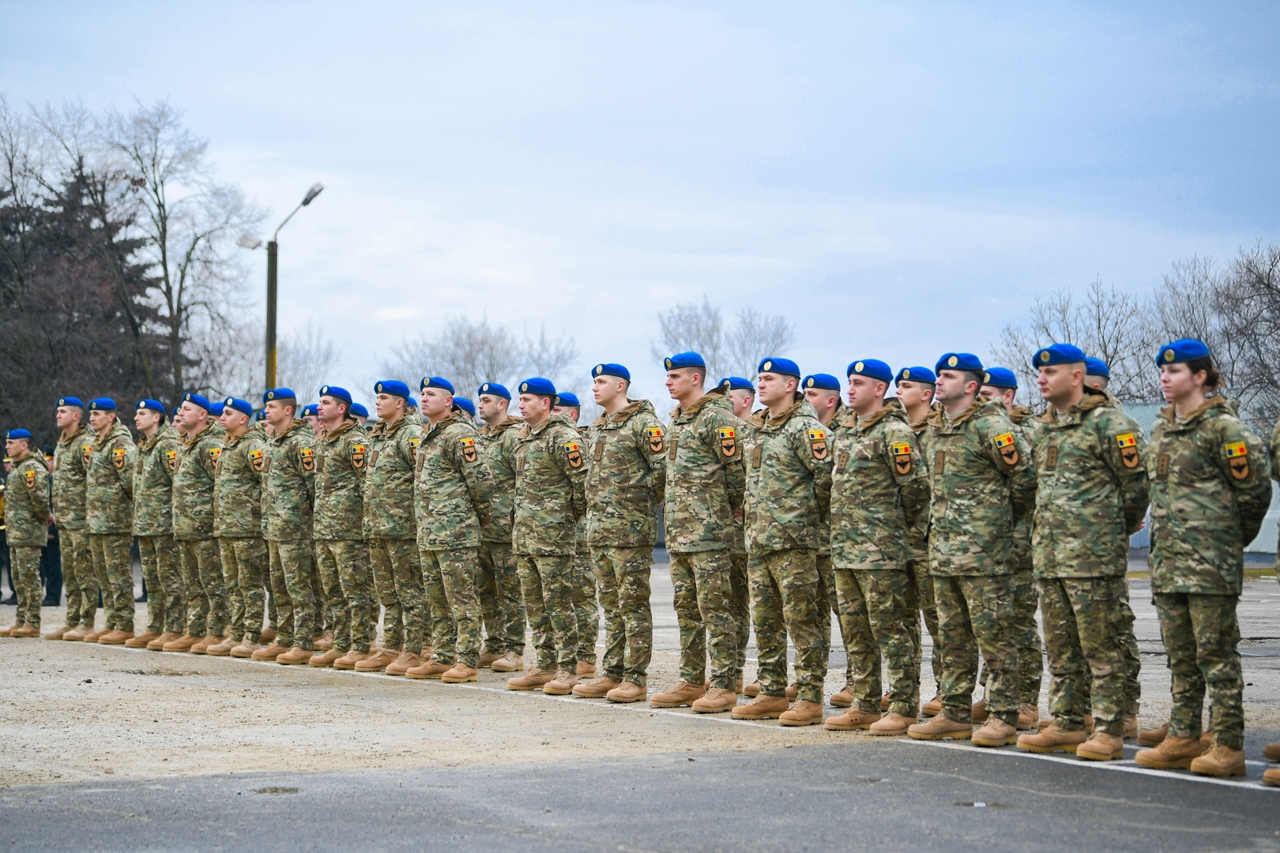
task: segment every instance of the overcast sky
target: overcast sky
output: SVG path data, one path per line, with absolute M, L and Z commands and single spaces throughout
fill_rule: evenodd
M 898 366 L 932 362 L 948 349 L 986 353 L 1005 323 L 1023 321 L 1035 295 L 1063 287 L 1082 289 L 1097 276 L 1126 290 L 1147 290 L 1174 259 L 1206 254 L 1223 260 L 1258 238 L 1277 239 L 1280 7 L 1270 4 L 1010 4 L 492 3 L 4 3 L 0 87 L 13 103 L 82 99 L 91 108 L 168 98 L 210 146 L 221 175 L 271 210 L 272 229 L 316 180 L 327 190 L 280 235 L 281 330 L 316 321 L 344 353 L 336 382 L 367 390 L 391 341 L 437 330 L 450 314 L 569 331 L 580 349 L 582 376 L 599 360 L 629 364 L 642 396 L 663 396 L 661 367 L 648 356 L 659 309 L 705 297 L 729 310 L 741 304 L 786 315 L 799 329 L 792 356 L 804 371 L 840 373 L 853 358 L 878 357 Z M 251 282 L 254 300 L 264 287 L 265 254 L 258 252 Z

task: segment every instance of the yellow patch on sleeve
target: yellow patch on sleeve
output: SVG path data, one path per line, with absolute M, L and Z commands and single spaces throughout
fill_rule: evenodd
M 1247 456 L 1248 452 L 1247 446 L 1245 442 L 1236 442 L 1232 443 L 1224 444 L 1224 450 L 1227 458 L 1233 458 Z
M 1012 433 L 1004 433 L 993 438 L 993 441 L 997 448 L 1004 448 L 1013 445 L 1015 441 Z
M 1136 436 L 1132 433 L 1124 433 L 1116 436 L 1116 440 L 1118 447 L 1122 449 L 1125 448 L 1137 446 Z
M 897 456 L 909 456 L 911 453 L 911 445 L 908 443 L 899 443 L 891 445 L 891 449 L 892 455 Z

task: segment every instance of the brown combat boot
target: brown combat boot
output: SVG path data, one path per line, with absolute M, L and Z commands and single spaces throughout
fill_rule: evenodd
M 1065 731 L 1054 725 L 1050 725 L 1033 734 L 1023 734 L 1017 738 L 1017 747 L 1023 750 L 1036 753 L 1048 753 L 1063 752 L 1075 754 L 1078 747 L 1086 742 L 1089 736 L 1084 730 Z
M 989 716 L 985 724 L 980 728 L 972 733 L 971 740 L 975 745 L 985 747 L 997 747 L 1015 744 L 1018 738 L 1016 727 L 995 716 Z
M 165 644 L 181 638 L 181 634 L 170 632 L 164 632 L 159 635 L 146 644 L 146 649 L 150 651 L 162 651 Z
M 105 628 L 93 631 L 90 631 L 83 636 L 83 641 L 87 643 L 97 643 L 100 638 L 110 632 L 113 629 Z
M 383 648 L 375 654 L 357 662 L 354 668 L 356 672 L 382 672 L 400 656 L 398 651 Z
M 847 708 L 851 707 L 855 699 L 852 685 L 846 684 L 841 690 L 831 696 L 830 700 L 830 704 L 836 707 Z
M 579 683 L 572 688 L 572 695 L 581 698 L 604 698 L 606 694 L 622 683 L 606 675 L 584 683 Z
M 940 696 L 935 695 L 934 697 L 923 705 L 921 711 L 922 716 L 931 717 L 940 714 L 942 710 L 942 702 Z
M 910 726 L 916 723 L 916 719 L 895 713 L 888 713 L 869 726 L 867 730 L 869 734 L 877 736 L 902 736 L 906 734 Z
M 577 676 L 566 670 L 558 670 L 554 679 L 543 685 L 543 690 L 544 694 L 553 695 L 567 695 L 571 694 L 573 688 L 578 682 Z
M 1186 738 L 1169 735 L 1154 748 L 1140 750 L 1135 757 L 1135 761 L 1138 765 L 1155 769 L 1172 769 L 1177 768 L 1190 769 L 1192 761 L 1205 753 L 1206 749 L 1198 738 Z
M 736 705 L 732 710 L 732 719 L 754 721 L 769 719 L 777 719 L 784 713 L 790 710 L 790 703 L 783 697 L 771 697 L 761 694 L 745 705 Z
M 267 628 L 260 632 L 258 639 L 258 643 L 265 646 L 271 644 L 278 636 L 276 629 Z
M 320 637 L 313 639 L 313 645 L 316 650 L 323 651 L 327 651 L 333 648 L 334 640 L 332 632 L 327 632 Z
M 556 673 L 549 670 L 544 670 L 534 666 L 522 675 L 510 678 L 507 683 L 508 689 L 522 691 L 539 689 L 555 678 Z
M 866 730 L 881 719 L 881 713 L 865 711 L 855 708 L 851 708 L 842 714 L 828 718 L 823 724 L 824 728 L 831 731 L 843 731 Z
M 489 668 L 493 662 L 501 659 L 503 655 L 496 653 L 483 653 L 479 655 L 478 664 L 478 668 Z
M 440 680 L 444 683 L 459 683 L 474 682 L 478 680 L 478 669 L 462 662 L 458 661 L 448 670 L 440 675 Z
M 273 642 L 267 646 L 254 651 L 251 655 L 251 659 L 257 661 L 274 661 L 280 655 L 289 650 L 288 648 L 275 642 Z
M 1262 781 L 1266 784 L 1272 786 L 1280 786 L 1280 769 L 1272 768 L 1264 771 Z
M 105 633 L 98 638 L 98 643 L 104 645 L 124 645 L 130 639 L 134 638 L 133 632 L 120 629 L 116 629 Z M 12 636 L 18 636 L 16 629 Z
M 981 723 L 987 721 L 989 714 L 989 708 L 985 699 L 971 705 L 971 718 L 974 723 Z
M 1021 730 L 1029 730 L 1036 729 L 1040 720 L 1040 714 L 1038 706 L 1025 703 L 1020 706 L 1017 722 L 1017 728 Z
M 141 634 L 124 642 L 125 648 L 146 648 L 150 642 L 161 636 L 161 634 L 150 630 L 146 630 Z
M 1246 775 L 1246 764 L 1244 751 L 1239 749 L 1233 749 L 1221 744 L 1214 744 L 1207 752 L 1191 761 L 1189 769 L 1194 774 L 1219 777 L 1242 776 Z
M 188 649 L 188 653 L 193 654 L 207 654 L 207 649 L 211 646 L 216 645 L 222 641 L 222 636 L 213 634 L 207 634 Z
M 406 671 L 406 677 L 410 679 L 420 680 L 439 679 L 445 672 L 449 672 L 453 668 L 453 664 L 448 664 L 437 662 L 433 658 L 425 660 L 422 665 L 410 669 Z
M 306 664 L 311 667 L 326 668 L 333 667 L 336 662 L 343 657 L 346 653 L 338 650 L 331 649 L 312 656 Z
M 22 625 L 11 629 L 8 635 L 13 638 L 21 638 L 25 639 L 32 638 L 40 638 L 40 632 L 38 626 Z M 132 636 L 132 633 L 128 633 L 127 636 Z M 121 643 L 112 643 L 116 645 Z
M 304 649 L 299 646 L 295 646 L 287 651 L 275 658 L 275 662 L 279 664 L 292 666 L 299 665 L 307 666 L 314 655 L 314 650 L 308 649 Z
M 366 659 L 371 656 L 371 652 L 363 652 L 353 649 L 340 656 L 332 665 L 334 669 L 353 671 L 357 663 Z
M 230 650 L 229 655 L 231 657 L 241 659 L 247 659 L 251 658 L 253 653 L 258 650 L 260 646 L 246 638 Z
M 594 676 L 597 671 L 595 664 L 587 661 L 577 661 L 575 674 L 579 677 L 585 677 Z
M 939 713 L 925 722 L 916 724 L 909 727 L 907 732 L 908 736 L 915 739 L 934 740 L 949 739 L 968 740 L 972 737 L 973 727 L 970 723 L 962 723 L 949 719 L 944 713 Z
M 201 637 L 194 637 L 185 632 L 181 637 L 163 645 L 162 650 L 166 652 L 186 652 L 200 641 Z
M 1084 743 L 1078 746 L 1076 750 L 1077 757 L 1088 760 L 1099 761 L 1118 760 L 1123 759 L 1124 741 L 1122 736 L 1112 735 L 1100 729 L 1095 729 L 1090 738 Z
M 782 712 L 778 718 L 781 725 L 795 727 L 821 724 L 823 720 L 823 712 L 821 704 L 804 700 L 795 700 L 787 711 Z
M 691 706 L 692 710 L 697 713 L 719 713 L 732 710 L 737 704 L 738 694 L 734 691 L 725 688 L 711 687 L 699 698 L 694 701 Z
M 642 701 L 647 698 L 647 688 L 633 682 L 624 681 L 618 686 L 608 692 L 605 697 L 608 701 L 621 704 Z
M 1264 745 L 1262 753 L 1265 759 L 1272 761 L 1280 761 L 1280 743 L 1275 743 Z
M 1138 745 L 1145 747 L 1155 747 L 1165 740 L 1168 735 L 1169 729 L 1169 724 L 1167 723 L 1156 729 L 1140 731 L 1137 736 Z
M 494 672 L 520 672 L 523 668 L 523 660 L 521 655 L 514 652 L 507 652 L 490 664 L 490 669 Z
M 75 627 L 63 634 L 62 641 L 80 642 L 84 641 L 87 636 L 90 632 L 90 629 L 82 626 Z
M 880 709 L 882 713 L 888 712 L 891 702 L 888 692 L 882 695 L 880 702 Z
M 672 708 L 686 706 L 691 706 L 693 702 L 705 695 L 705 689 L 699 684 L 694 684 L 681 680 L 669 690 L 656 694 L 650 698 L 650 706 L 657 708 Z
M 224 638 L 223 640 L 206 648 L 206 654 L 213 656 L 229 656 L 232 649 L 238 645 L 240 641 L 234 641 L 229 638 Z
M 385 675 L 398 676 L 404 676 L 409 669 L 422 665 L 423 661 L 419 655 L 411 652 L 402 651 L 395 661 L 387 665 L 384 671 Z
M 73 626 L 63 625 L 48 632 L 44 635 L 44 639 L 49 640 L 61 640 L 68 631 L 73 630 Z
M 757 680 L 747 684 L 746 684 L 743 690 L 743 694 L 749 698 L 754 698 L 760 694 L 760 682 Z
M 1126 714 L 1124 717 L 1124 728 L 1123 739 L 1130 739 L 1134 738 L 1138 735 L 1139 731 L 1138 719 L 1136 714 Z

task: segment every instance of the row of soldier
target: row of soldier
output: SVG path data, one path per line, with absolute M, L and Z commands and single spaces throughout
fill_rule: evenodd
M 1168 408 L 1149 442 L 1106 390 L 1106 366 L 1065 343 L 1035 353 L 1044 415 L 1013 405 L 1017 377 L 963 352 L 895 373 L 873 358 L 849 364 L 847 407 L 833 375 L 803 376 L 790 359 L 762 359 L 755 384 L 732 376 L 706 391 L 704 359 L 690 351 L 666 359 L 666 385 L 677 406 L 664 426 L 649 402 L 629 399 L 630 373 L 617 363 L 593 368 L 593 393 L 604 414 L 589 429 L 576 426 L 577 400 L 539 377 L 519 384 L 517 419 L 506 387 L 486 382 L 469 414 L 444 377 L 423 377 L 418 401 L 400 380 L 375 385 L 378 422 L 366 433 L 346 389 L 324 385 L 311 427 L 289 388 L 266 391 L 259 425 L 249 402 L 228 397 L 216 423 L 208 399 L 188 393 L 169 424 L 158 400 L 138 401 L 136 446 L 109 399 L 92 400 L 86 431 L 78 398 L 59 400 L 52 501 L 66 556 L 67 623 L 46 637 L 466 682 L 482 667 L 511 674 L 509 688 L 671 707 L 800 725 L 1076 754 L 1096 761 L 1122 757 L 1124 738 L 1140 735 L 1139 763 L 1221 775 L 1244 773 L 1242 683 L 1233 637 L 1244 544 L 1254 537 L 1270 499 L 1269 466 L 1260 444 L 1220 394 L 1211 355 L 1200 341 L 1177 341 L 1156 356 Z M 1128 537 L 1140 527 L 1151 504 L 1153 591 L 1173 676 L 1174 714 L 1163 728 L 1138 735 L 1138 660 L 1126 578 Z M 652 642 L 649 578 L 662 507 L 681 645 L 678 683 L 649 697 L 646 681 Z M 42 466 L 28 463 L 29 432 L 12 430 L 8 449 L 17 461 L 10 482 L 28 491 L 32 508 L 48 500 Z M 846 686 L 829 699 L 848 710 L 823 720 L 832 612 L 847 654 Z M 136 535 L 150 595 L 148 630 L 134 635 L 129 545 Z M 14 577 L 28 577 L 38 534 L 13 539 L 23 504 L 10 498 Z M 938 695 L 921 707 L 922 617 L 932 638 Z M 39 611 L 22 583 L 15 637 L 38 635 Z M 1039 720 L 1043 654 L 1035 616 L 1041 607 L 1050 672 L 1050 719 Z M 742 676 L 751 627 L 759 650 L 757 680 L 744 688 Z M 597 600 L 605 618 L 605 650 L 596 672 Z M 93 628 L 98 588 L 106 601 L 106 629 Z M 1206 685 L 1211 698 L 1212 735 L 1200 731 Z M 795 679 L 788 679 L 787 636 L 796 647 Z M 526 621 L 536 657 L 524 667 Z M 275 636 L 261 630 L 268 600 Z M 981 661 L 984 701 L 973 705 Z M 373 647 L 380 605 L 384 639 Z

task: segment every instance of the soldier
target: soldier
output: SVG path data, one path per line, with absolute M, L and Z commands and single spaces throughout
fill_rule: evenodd
M 98 592 L 90 558 L 85 524 L 86 510 L 85 504 L 86 476 L 92 437 L 87 426 L 83 424 L 84 405 L 78 397 L 59 398 L 55 416 L 56 423 L 61 431 L 55 451 L 52 485 L 54 516 L 61 544 L 61 557 L 67 601 L 64 625 L 46 634 L 45 639 L 82 640 L 93 628 Z
M 572 588 L 578 640 L 576 675 L 589 676 L 596 674 L 596 640 L 599 634 L 599 611 L 597 600 L 596 580 L 589 546 L 586 539 L 586 516 L 579 519 L 576 531 L 576 548 L 573 566 L 575 580 Z M 581 409 L 580 402 L 575 394 L 564 392 L 558 394 L 552 410 L 552 416 L 562 415 L 568 418 L 585 442 L 587 435 L 587 428 L 579 424 Z
M 131 434 L 117 419 L 117 405 L 111 398 L 97 398 L 90 401 L 90 426 L 95 434 L 90 453 L 86 478 L 86 527 L 89 532 L 90 552 L 106 612 L 106 629 L 87 634 L 83 641 L 114 645 L 122 644 L 134 636 L 134 609 L 130 549 L 132 538 L 132 473 L 135 450 Z
M 148 625 L 143 633 L 125 643 L 126 647 L 161 651 L 163 646 L 180 638 L 186 621 L 185 602 L 176 544 L 173 537 L 172 484 L 180 438 L 166 421 L 167 409 L 156 399 L 144 399 L 137 402 L 134 421 L 142 441 L 137 445 L 133 473 L 133 532 L 137 539 L 141 564 L 148 591 Z
M 977 399 L 985 372 L 977 356 L 966 353 L 948 353 L 937 363 L 937 396 L 945 411 L 930 416 L 922 445 L 929 470 L 931 501 L 929 548 L 939 622 L 939 643 L 935 652 L 941 659 L 943 711 L 927 722 L 909 727 L 908 736 L 923 739 L 971 739 L 978 746 L 999 746 L 1016 743 L 1019 711 L 1017 646 L 1013 638 L 1014 613 L 1011 545 L 1015 528 L 1033 506 L 1035 483 L 1027 442 L 1009 420 L 1002 405 Z M 986 695 L 991 714 L 981 728 L 973 732 L 971 716 L 979 650 L 990 673 Z
M 308 425 L 314 435 L 318 434 L 322 428 L 318 413 L 318 405 L 313 403 L 307 405 L 302 408 L 302 416 Z
M 35 638 L 40 636 L 41 604 L 43 596 L 39 574 L 40 553 L 48 541 L 50 494 L 49 472 L 41 454 L 32 452 L 33 437 L 27 429 L 15 429 L 8 432 L 6 438 L 6 454 L 13 460 L 11 470 L 7 473 L 3 515 L 10 558 L 10 579 L 17 598 L 16 620 L 12 627 L 0 629 L 0 636 L 16 638 Z
M 417 550 L 414 487 L 417 454 L 422 435 L 422 427 L 406 419 L 407 403 L 411 395 L 408 385 L 398 380 L 385 380 L 375 385 L 375 407 L 379 420 L 368 435 L 371 452 L 365 477 L 364 532 L 372 564 L 372 578 L 379 601 L 392 604 L 387 609 L 386 623 L 389 630 L 394 621 L 403 625 L 400 655 L 382 670 L 390 675 L 401 675 L 422 664 L 424 630 L 429 619 Z
M 646 698 L 647 669 L 652 655 L 653 628 L 650 604 L 650 574 L 657 537 L 656 515 L 665 489 L 665 432 L 650 402 L 629 400 L 630 372 L 623 365 L 610 363 L 593 368 L 593 396 L 604 412 L 590 430 L 587 447 L 590 459 L 585 486 L 587 505 L 586 536 L 597 575 L 597 586 L 604 612 L 606 637 L 602 677 L 573 687 L 573 695 L 585 698 L 606 698 L 614 702 L 636 702 Z
M 1243 549 L 1258 533 L 1271 499 L 1270 467 L 1260 440 L 1237 416 L 1237 404 L 1217 393 L 1221 378 L 1208 347 L 1199 340 L 1183 339 L 1163 346 L 1157 356 L 1162 394 L 1170 406 L 1162 411 L 1153 430 L 1146 464 L 1151 483 L 1151 584 L 1171 676 L 1172 709 L 1168 735 L 1157 747 L 1137 752 L 1137 764 L 1158 769 L 1188 767 L 1194 773 L 1216 776 L 1245 776 L 1244 730 L 1237 608 L 1243 580 Z M 1209 693 L 1213 744 L 1206 753 L 1200 741 L 1202 709 L 1206 687 Z
M 459 397 L 454 397 L 454 406 L 471 421 L 472 425 L 476 426 L 476 408 L 474 402 L 467 398 Z
M 731 403 L 733 415 L 744 422 L 750 419 L 755 400 L 755 386 L 750 380 L 742 377 L 731 376 L 723 379 L 717 385 L 727 387 L 726 395 Z
M 467 415 L 454 406 L 453 384 L 439 377 L 424 377 L 421 382 L 421 411 L 430 424 L 419 447 L 417 485 L 421 496 L 418 515 L 420 555 L 424 584 L 433 615 L 433 659 L 407 671 L 408 677 L 422 679 L 439 678 L 446 683 L 463 683 L 477 680 L 480 645 L 481 612 L 475 586 L 479 565 L 480 529 L 491 522 L 492 478 L 480 454 L 477 432 Z
M 751 627 L 749 583 L 747 577 L 747 555 L 741 517 L 735 519 L 735 531 L 730 550 L 730 608 L 734 625 L 738 627 L 736 669 L 740 673 L 745 666 Z M 734 416 L 745 423 L 750 418 L 755 400 L 755 388 L 751 381 L 742 377 L 733 376 L 723 379 L 719 384 L 731 404 Z M 759 684 L 755 682 L 747 688 L 746 695 L 753 697 L 758 694 Z M 796 689 L 792 684 L 788 689 L 788 698 L 794 698 Z
M 1110 373 L 1108 364 L 1101 359 L 1086 356 L 1085 363 L 1086 367 L 1085 386 L 1101 391 L 1106 391 L 1110 380 Z
M 312 657 L 314 631 L 318 615 L 317 600 L 311 578 L 311 546 L 315 466 L 314 435 L 304 420 L 294 417 L 297 406 L 296 396 L 291 389 L 282 387 L 264 392 L 264 408 L 272 433 L 267 444 L 266 476 L 263 485 L 263 534 L 268 546 L 271 595 L 277 602 L 277 636 L 269 645 L 250 654 L 253 660 L 273 660 L 290 665 L 306 665 Z
M 524 633 L 525 619 L 511 538 L 514 511 L 515 469 L 514 446 L 522 419 L 508 414 L 510 394 L 505 386 L 490 382 L 482 384 L 478 390 L 479 415 L 486 425 L 479 431 L 481 453 L 492 476 L 491 524 L 482 527 L 479 555 L 481 571 L 478 581 L 478 593 L 483 613 L 486 640 L 479 662 L 497 672 L 516 672 L 523 668 Z
M 362 404 L 352 401 L 350 408 L 350 415 L 354 418 L 361 428 L 366 428 L 369 417 L 368 409 Z
M 525 422 L 517 434 L 514 452 L 516 472 L 513 544 L 537 660 L 524 674 L 508 680 L 510 690 L 530 690 L 540 688 L 554 695 L 568 695 L 577 682 L 576 667 L 578 647 L 577 622 L 573 604 L 575 577 L 573 565 L 578 520 L 585 514 L 584 486 L 586 457 L 582 439 L 566 415 L 553 415 L 551 410 L 557 394 L 552 381 L 537 376 L 520 383 L 519 409 Z

